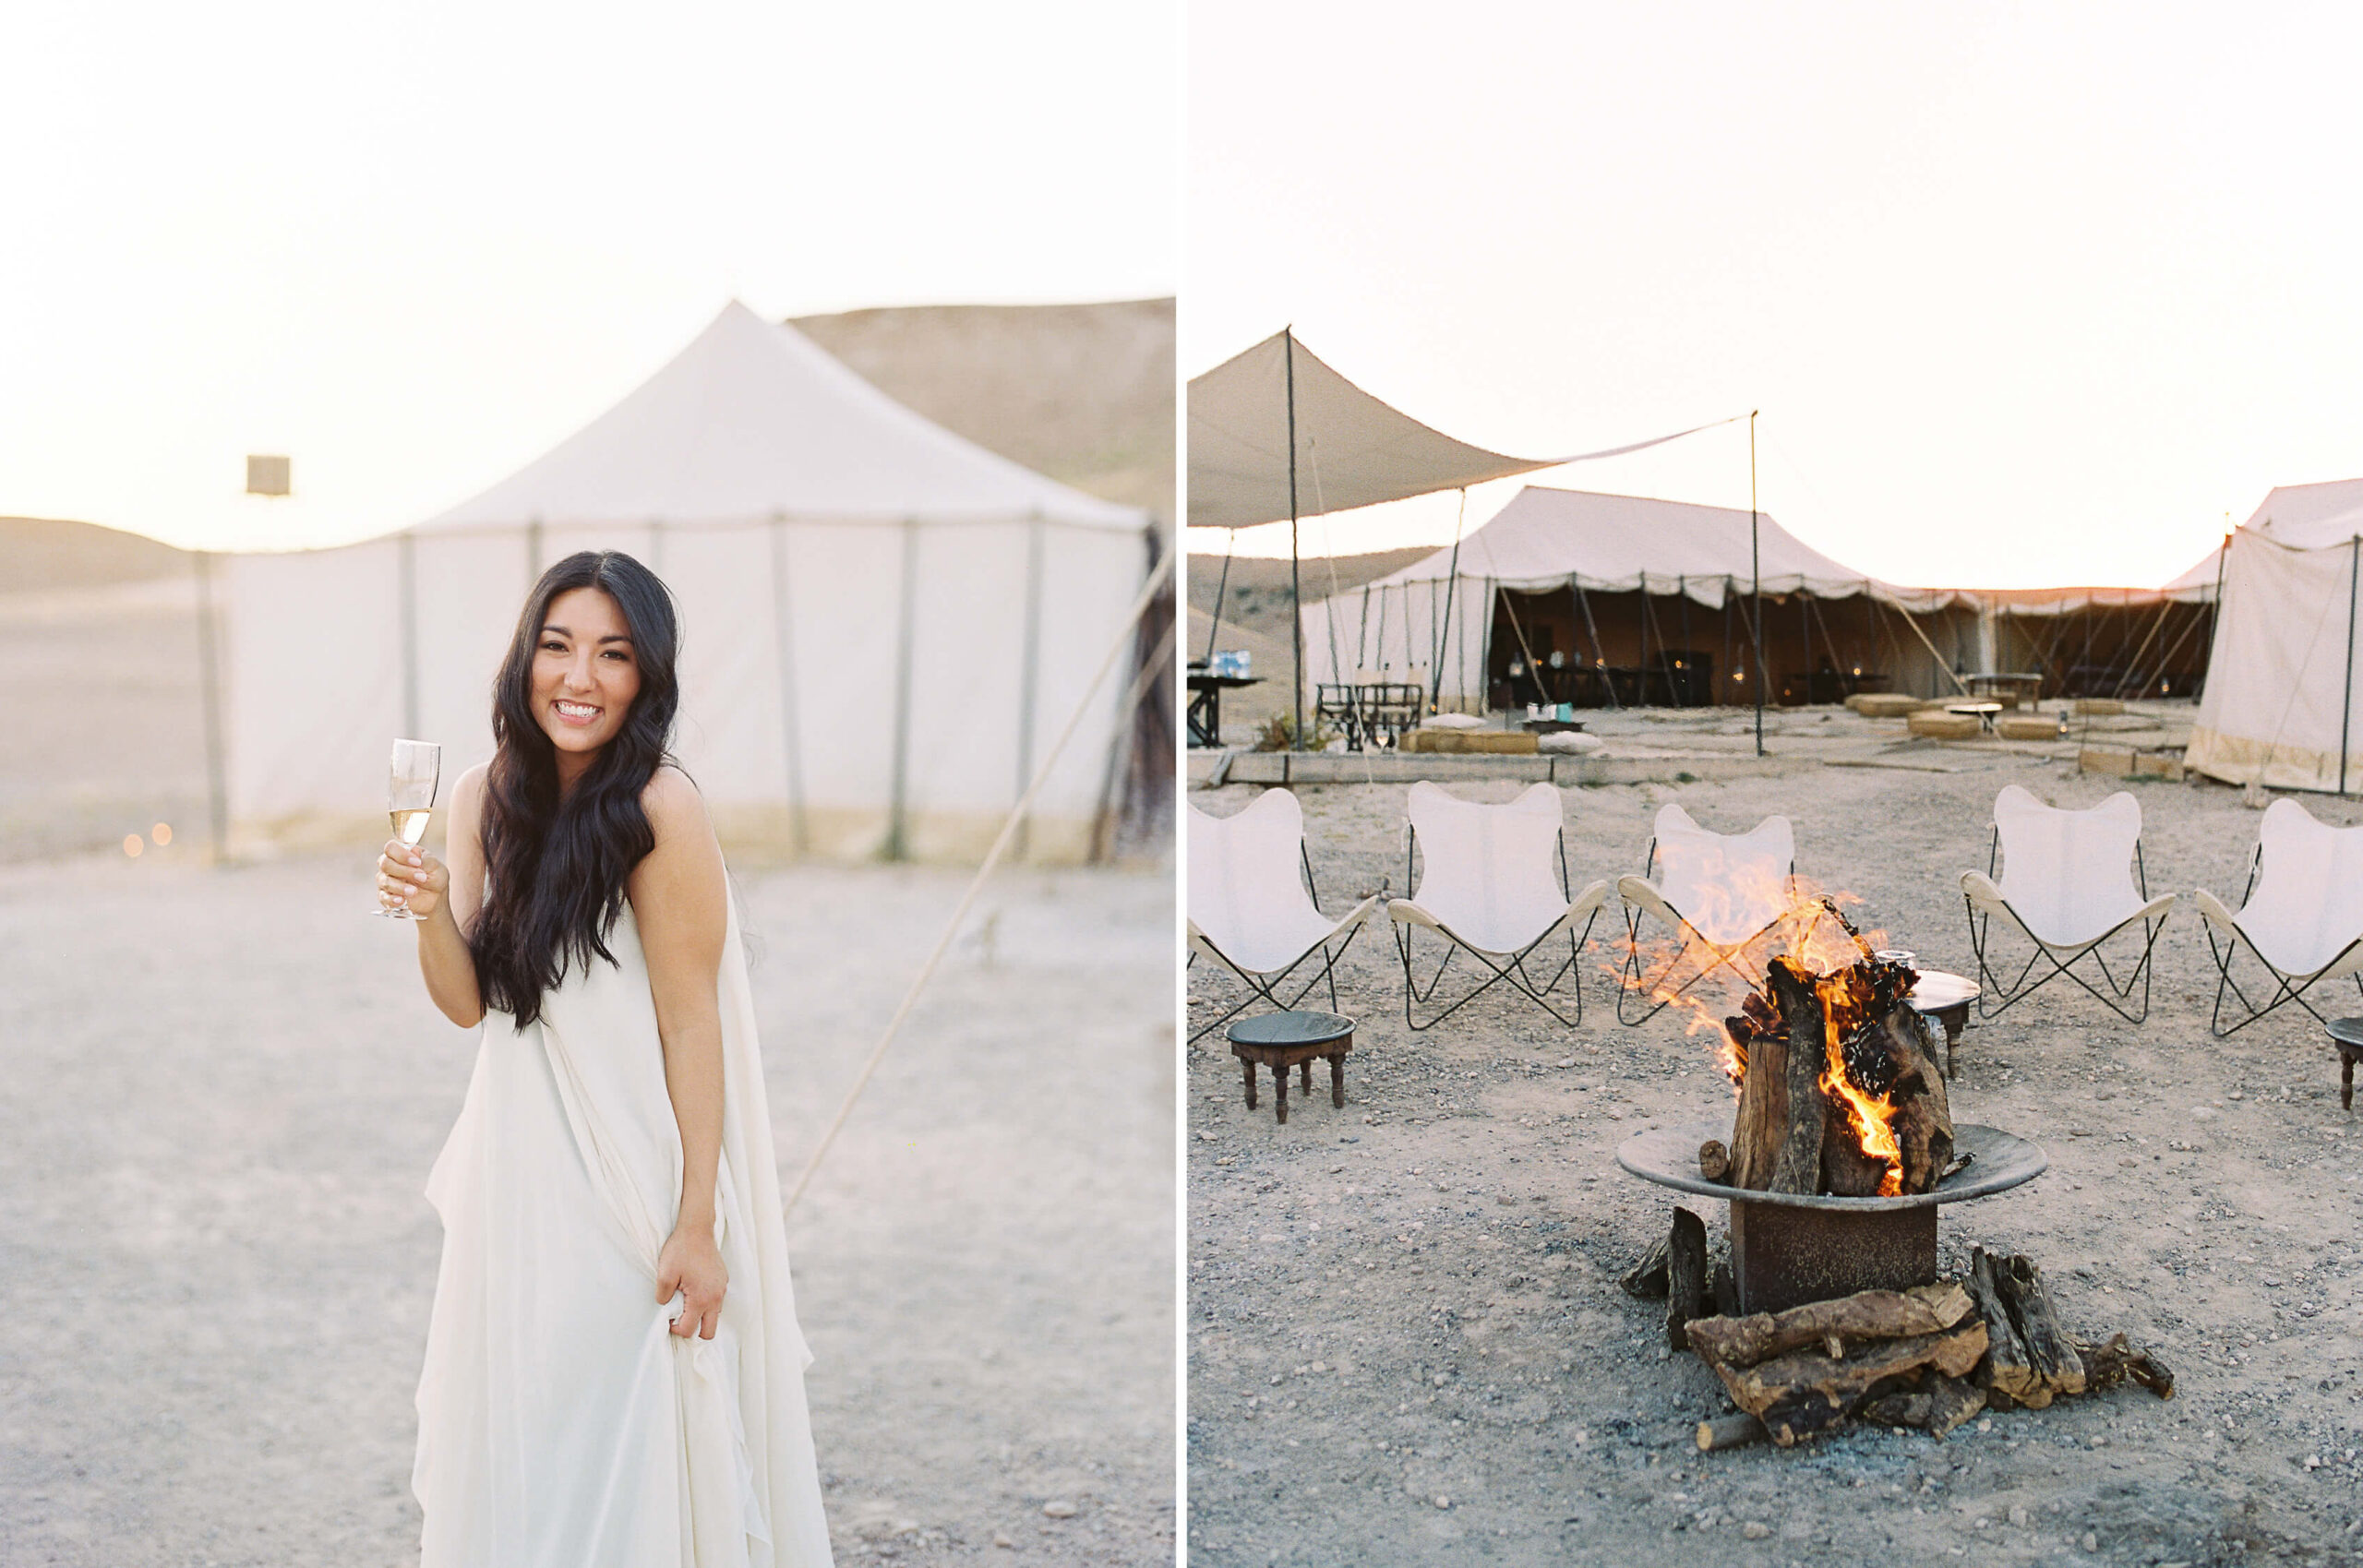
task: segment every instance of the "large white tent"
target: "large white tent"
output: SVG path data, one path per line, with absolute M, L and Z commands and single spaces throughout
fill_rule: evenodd
M 2363 785 L 2363 689 L 2358 689 L 2357 618 L 2363 571 L 2363 479 L 2275 488 L 2225 546 L 2186 574 L 2186 579 L 2220 572 L 2223 586 L 2208 678 L 2186 758 L 2192 768 L 2226 782 L 2341 793 Z
M 383 793 L 388 744 L 398 735 L 442 742 L 446 780 L 490 755 L 490 682 L 528 589 L 542 569 L 578 549 L 620 548 L 650 565 L 675 592 L 684 630 L 678 752 L 726 832 L 824 856 L 960 858 L 980 856 L 1115 638 L 1158 546 L 1146 514 L 1081 494 L 978 448 L 895 402 L 789 327 L 766 322 L 735 301 L 669 364 L 579 433 L 477 497 L 405 532 L 340 549 L 234 557 L 229 569 L 230 811 L 245 827 L 284 830 L 369 813 Z M 1103 686 L 1034 808 L 1027 837 L 1036 859 L 1081 857 L 1119 775 L 1121 677 Z
M 1363 587 L 1305 607 L 1302 622 L 1310 682 L 1349 682 L 1363 672 L 1420 680 L 1442 707 L 1473 710 L 1483 706 L 1497 600 L 1502 593 L 1566 593 L 1585 629 L 1598 639 L 1591 597 L 1614 594 L 1672 595 L 1718 614 L 1760 590 L 1769 599 L 1788 600 L 1801 592 L 1820 600 L 1868 596 L 1924 612 L 1945 608 L 1954 595 L 1892 588 L 1808 547 L 1767 514 L 1750 512 L 1688 503 L 1529 485 L 1467 539 Z M 1605 654 L 1578 643 L 1577 652 L 1608 662 Z M 1742 641 L 1747 640 L 1747 610 L 1737 619 Z

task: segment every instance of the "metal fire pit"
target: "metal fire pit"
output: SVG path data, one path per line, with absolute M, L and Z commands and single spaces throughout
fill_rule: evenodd
M 1729 1202 L 1733 1279 L 1742 1313 L 1770 1311 L 1873 1288 L 1900 1289 L 1934 1281 L 1937 1272 L 1937 1205 L 1976 1199 L 2023 1184 L 2047 1168 L 2047 1157 L 2039 1145 L 1989 1127 L 1965 1123 L 1955 1128 L 1956 1155 L 1973 1155 L 1971 1164 L 1926 1193 L 1891 1197 L 1848 1197 L 1739 1191 L 1699 1176 L 1697 1155 L 1702 1143 L 1729 1137 L 1729 1123 L 1699 1122 L 1637 1134 L 1619 1146 L 1615 1160 L 1625 1171 L 1665 1187 Z

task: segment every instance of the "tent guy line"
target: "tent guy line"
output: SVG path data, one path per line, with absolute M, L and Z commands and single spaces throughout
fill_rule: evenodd
M 1133 638 L 1134 628 L 1171 575 L 1179 552 L 1167 553 L 1142 588 L 1080 699 L 1042 761 L 1023 797 L 1009 811 L 993 844 L 831 1122 L 822 1134 L 783 1206 L 784 1215 L 792 1213 L 964 922 L 980 892 L 997 868 L 1063 749 L 1092 705 L 1091 700 Z M 1148 684 L 1146 675 L 1132 687 L 1131 701 L 1136 701 Z M 1164 664 L 1162 652 L 1149 662 L 1151 671 Z M 1170 651 L 1172 628 L 1159 648 Z

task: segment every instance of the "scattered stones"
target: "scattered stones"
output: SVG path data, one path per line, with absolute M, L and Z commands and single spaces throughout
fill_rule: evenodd
M 1763 1522 L 1751 1520 L 1745 1523 L 1742 1527 L 1742 1533 L 1745 1538 L 1751 1540 L 1759 1540 L 1767 1538 L 1770 1536 L 1771 1530 L 1769 1525 Z
M 1079 1511 L 1075 1502 L 1064 1500 L 1054 1500 L 1045 1502 L 1041 1511 L 1045 1516 L 1055 1519 L 1064 1519 L 1075 1517 Z

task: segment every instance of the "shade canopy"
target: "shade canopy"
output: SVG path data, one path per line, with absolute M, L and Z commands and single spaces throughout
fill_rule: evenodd
M 2363 478 L 2273 487 L 2243 527 L 2259 536 L 2293 548 L 2306 549 L 2343 544 L 2363 530 Z M 2212 593 L 2222 568 L 2223 547 L 2219 546 L 2166 586 L 2166 592 L 2178 593 L 2201 587 Z
M 549 451 L 470 499 L 418 525 L 424 533 L 522 524 L 625 524 L 751 521 L 773 518 L 947 522 L 1040 517 L 1044 521 L 1137 532 L 1146 519 L 1140 511 L 1083 494 L 978 447 L 893 400 L 789 325 L 766 321 L 735 300 L 686 348 L 625 398 Z
M 1566 458 L 1517 458 L 1466 444 L 1414 420 L 1346 379 L 1284 329 L 1188 383 L 1188 521 L 1191 526 L 1244 527 L 1380 504 L 1553 467 Z M 1292 503 L 1289 431 L 1295 430 L 1295 492 Z

